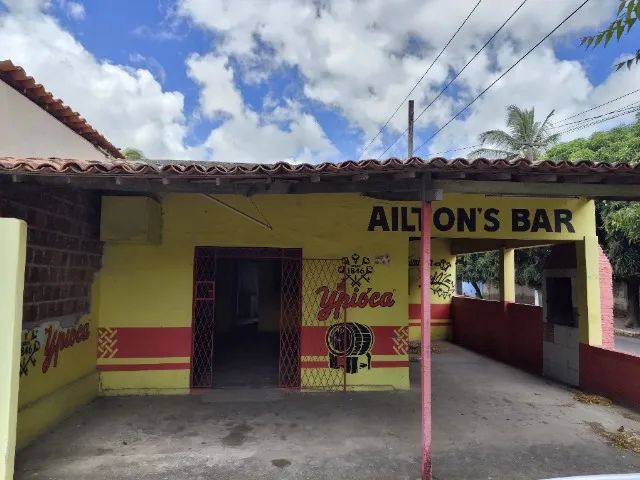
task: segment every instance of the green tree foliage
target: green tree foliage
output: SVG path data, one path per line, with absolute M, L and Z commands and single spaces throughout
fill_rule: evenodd
M 469 156 L 474 157 L 505 158 L 523 157 L 532 160 L 538 159 L 550 147 L 558 142 L 559 134 L 551 134 L 551 118 L 554 112 L 550 112 L 542 122 L 535 120 L 535 109 L 521 109 L 513 104 L 507 107 L 506 124 L 506 130 L 488 130 L 479 135 L 479 139 L 482 144 L 490 144 L 492 148 L 484 147 L 474 151 Z
M 634 163 L 640 161 L 640 120 L 634 124 L 616 128 L 603 132 L 596 132 L 588 138 L 582 138 L 559 144 L 548 150 L 546 154 L 546 158 L 561 160 L 587 160 L 609 162 L 617 162 Z
M 623 36 L 631 30 L 640 18 L 640 0 L 619 0 L 617 12 L 615 20 L 605 29 L 592 36 L 585 36 L 581 38 L 581 45 L 585 45 L 588 48 L 595 48 L 601 45 L 604 47 L 615 37 L 618 42 Z M 640 62 L 640 48 L 638 48 L 635 54 L 616 65 L 616 70 L 619 70 L 626 65 L 629 69 L 634 64 Z
M 616 276 L 625 280 L 627 287 L 628 311 L 628 326 L 640 326 L 640 244 L 637 240 L 640 229 L 640 225 L 628 223 L 633 216 L 638 214 L 638 204 L 631 204 L 627 202 L 613 201 L 601 201 L 598 207 L 605 239 L 605 250 L 609 258 Z M 623 228 L 618 221 L 621 217 Z
M 523 109 L 511 104 L 507 109 L 506 116 L 506 130 L 491 130 L 483 132 L 479 137 L 481 144 L 491 144 L 492 148 L 484 147 L 471 153 L 470 157 L 509 158 L 523 157 L 532 160 L 536 160 L 543 156 L 547 149 L 556 144 L 560 135 L 551 133 L 551 119 L 554 112 L 550 112 L 542 121 L 535 121 L 535 109 Z M 471 283 L 476 292 L 476 296 L 482 298 L 479 284 L 484 283 L 495 283 L 498 279 L 500 261 L 499 252 L 480 253 L 458 256 L 457 265 L 458 277 L 462 280 Z M 534 288 L 540 288 L 541 283 L 542 268 L 549 250 L 536 248 L 516 250 L 516 283 Z
M 544 247 L 517 249 L 515 253 L 515 266 L 516 284 L 523 285 L 538 290 L 542 288 L 542 273 L 545 262 L 550 252 L 550 248 Z
M 639 290 L 640 286 L 640 202 L 600 201 L 596 203 L 596 209 L 599 240 L 611 262 L 615 276 L 626 282 L 629 305 L 629 324 L 640 326 Z M 548 151 L 547 156 L 552 159 L 587 160 L 613 162 L 640 163 L 640 118 L 637 118 L 637 123 L 603 132 L 598 132 L 585 139 L 578 139 L 558 145 Z
M 141 160 L 145 158 L 143 153 L 141 150 L 130 147 L 128 147 L 121 150 L 122 155 L 127 159 L 134 160 Z
M 469 282 L 474 288 L 477 298 L 483 298 L 480 284 L 496 283 L 499 279 L 499 264 L 500 260 L 498 251 L 494 251 L 483 253 L 475 253 L 457 256 L 456 269 L 457 276 L 463 281 Z
M 627 238 L 630 244 L 635 245 L 640 244 L 640 203 L 626 203 L 606 217 L 606 228 L 610 235 L 620 234 Z
M 501 251 L 491 251 L 482 253 L 476 253 L 458 256 L 456 265 L 458 278 L 471 284 L 478 298 L 483 299 L 480 284 L 494 284 L 499 282 L 500 259 Z M 526 286 L 535 289 L 540 289 L 542 285 L 542 273 L 545 261 L 550 252 L 549 248 L 543 247 L 533 248 L 517 249 L 515 255 L 515 266 L 516 284 Z

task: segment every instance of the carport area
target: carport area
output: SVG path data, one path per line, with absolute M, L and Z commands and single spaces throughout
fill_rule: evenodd
M 103 397 L 85 406 L 18 454 L 15 479 L 206 479 L 270 479 L 293 478 L 318 479 L 414 479 L 420 477 L 420 392 L 415 383 L 410 391 L 374 392 L 293 393 L 272 389 L 238 390 L 211 390 L 199 395 L 171 397 Z M 596 432 L 601 427 L 608 431 L 640 429 L 640 416 L 625 408 L 583 404 L 575 400 L 571 389 L 448 343 L 440 343 L 434 350 L 433 359 L 433 448 L 434 478 L 447 480 L 477 478 L 537 479 L 568 475 L 640 471 L 640 456 L 611 446 Z

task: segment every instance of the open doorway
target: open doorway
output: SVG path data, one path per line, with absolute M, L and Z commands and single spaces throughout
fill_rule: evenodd
M 280 296 L 281 288 L 281 259 L 220 259 L 217 264 L 216 301 L 214 314 L 213 359 L 213 387 L 244 386 L 258 387 L 267 386 L 277 386 L 278 380 Z
M 197 247 L 194 268 L 193 345 L 191 382 L 193 388 L 246 387 L 262 387 L 277 386 L 295 388 L 300 387 L 301 270 L 301 251 L 297 249 Z

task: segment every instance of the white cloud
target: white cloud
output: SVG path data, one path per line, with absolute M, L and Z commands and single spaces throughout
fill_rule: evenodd
M 215 55 L 223 55 L 244 66 L 260 63 L 259 77 L 284 66 L 297 68 L 303 78 L 303 90 L 306 98 L 338 111 L 354 126 L 364 131 L 363 143 L 375 133 L 417 80 L 474 4 L 474 0 L 456 1 L 454 9 L 450 0 L 406 0 L 401 4 L 384 0 L 327 0 L 323 1 L 273 0 L 267 3 L 257 0 L 240 2 L 200 0 L 179 0 L 177 12 L 196 24 L 216 34 Z M 589 82 L 584 66 L 578 62 L 559 59 L 549 41 L 497 85 L 462 118 L 446 129 L 433 145 L 433 149 L 444 149 L 475 141 L 479 132 L 489 127 L 503 125 L 504 108 L 511 103 L 534 107 L 542 113 L 557 107 L 559 116 L 600 102 L 600 92 L 607 90 L 615 96 L 621 84 L 612 77 L 605 83 L 618 87 L 594 86 Z M 526 4 L 488 51 L 483 52 L 457 82 L 455 90 L 441 98 L 420 121 L 420 127 L 440 125 L 572 11 L 576 6 L 575 2 L 540 0 Z M 460 68 L 520 2 L 516 0 L 495 0 L 483 3 L 441 59 L 413 94 L 418 112 L 434 97 L 452 72 Z M 578 32 L 586 28 L 593 29 L 611 17 L 616 5 L 616 0 L 604 0 L 587 4 L 558 34 L 558 41 L 575 42 Z M 405 114 L 398 114 L 391 124 L 392 131 L 401 132 L 405 126 Z M 249 76 L 255 72 L 249 67 L 235 73 Z M 380 151 L 381 141 L 368 154 Z
M 204 56 L 193 55 L 187 60 L 188 72 L 192 79 L 201 86 L 200 103 L 200 110 L 206 117 L 214 119 L 223 119 L 223 123 L 209 135 L 205 145 L 213 151 L 213 160 L 228 161 L 263 162 L 287 161 L 300 162 L 315 162 L 335 158 L 337 152 L 314 117 L 302 111 L 300 105 L 293 101 L 286 99 L 282 103 L 272 102 L 270 111 L 262 112 L 261 116 L 246 105 L 240 92 L 234 82 L 234 74 L 227 57 L 212 54 Z
M 10 12 L 0 16 L 0 44 L 2 48 L 2 56 L 21 66 L 39 82 L 84 117 L 118 147 L 132 146 L 141 149 L 148 157 L 189 157 L 203 154 L 184 146 L 186 131 L 183 109 L 184 99 L 180 92 L 163 90 L 160 84 L 147 69 L 117 65 L 97 59 L 55 21 L 51 16 L 32 10 L 15 10 L 13 4 L 9 3 Z
M 114 64 L 94 57 L 68 32 L 63 29 L 47 11 L 48 3 L 44 1 L 19 2 L 15 0 L 5 0 L 9 13 L 0 14 L 0 43 L 4 56 L 24 67 L 26 71 L 83 116 L 117 146 L 140 148 L 149 158 L 193 158 L 232 161 L 314 161 L 320 159 L 335 158 L 337 152 L 314 117 L 300 108 L 290 108 L 291 103 L 278 99 L 269 110 L 270 119 L 246 105 L 236 85 L 230 59 L 224 55 L 189 55 L 186 59 L 187 74 L 200 86 L 200 109 L 187 119 L 184 112 L 184 98 L 181 92 L 162 90 L 165 72 L 155 59 L 136 52 L 130 53 L 129 62 L 146 67 L 142 68 Z M 197 147 L 187 147 L 185 141 L 189 128 L 197 125 L 204 118 L 222 121 Z M 73 11 L 75 2 L 59 0 L 58 5 L 71 16 L 80 14 Z M 260 62 L 245 63 L 251 70 Z
M 233 71 L 228 65 L 228 59 L 223 56 L 208 55 L 202 56 L 195 54 L 187 59 L 188 74 L 201 86 L 200 97 L 201 110 L 208 118 L 215 118 L 221 115 L 226 116 L 235 116 L 241 114 L 243 109 L 243 99 L 234 84 Z
M 129 61 L 135 64 L 139 64 L 146 67 L 148 69 L 157 77 L 161 84 L 166 81 L 166 72 L 164 68 L 160 62 L 156 58 L 152 57 L 147 57 L 137 52 L 129 54 Z
M 208 53 L 184 53 L 186 72 L 199 88 L 199 108 L 186 116 L 182 92 L 163 90 L 164 69 L 152 58 L 132 51 L 128 65 L 117 65 L 95 57 L 51 17 L 53 0 L 2 0 L 10 12 L 0 15 L 0 43 L 3 57 L 11 58 L 82 115 L 117 145 L 141 148 L 149 157 L 206 158 L 228 161 L 315 161 L 343 159 L 312 113 L 315 106 L 335 111 L 347 120 L 348 135 L 360 132 L 359 140 L 363 145 L 383 124 L 467 14 L 475 0 L 443 0 L 312 0 L 245 0 L 178 0 L 162 23 L 172 26 L 167 37 L 154 27 L 140 26 L 135 33 L 170 42 L 182 37 L 185 20 L 209 31 L 216 37 Z M 558 119 L 630 90 L 638 83 L 640 71 L 612 73 L 600 86 L 592 85 L 581 62 L 561 60 L 548 41 L 439 136 L 429 150 L 434 151 L 475 143 L 479 131 L 503 125 L 504 108 L 511 103 L 534 108 L 542 115 L 556 107 Z M 539 0 L 528 3 L 489 49 L 479 56 L 450 91 L 431 107 L 418 124 L 422 132 L 444 122 L 576 7 L 573 1 Z M 461 66 L 511 12 L 520 0 L 485 1 L 413 95 L 418 112 L 436 95 L 443 83 Z M 609 18 L 617 0 L 590 2 L 564 29 L 557 42 L 573 42 L 582 28 L 594 29 Z M 185 146 L 189 130 L 205 121 L 215 125 L 198 147 Z M 265 97 L 250 105 L 239 86 L 250 84 L 266 90 Z M 298 72 L 302 83 L 285 86 L 271 82 L 282 72 Z M 402 132 L 406 121 L 403 108 L 391 124 L 391 132 Z M 81 18 L 83 13 L 72 14 L 69 6 L 80 2 L 57 0 L 71 18 Z M 367 154 L 373 155 L 384 148 L 380 138 Z M 403 155 L 404 145 L 400 141 L 394 153 Z
M 80 20 L 84 19 L 86 14 L 84 5 L 77 2 L 70 1 L 65 3 L 64 4 L 68 14 L 71 18 L 76 20 Z
M 3 2 L 10 11 L 17 14 L 31 14 L 38 13 L 50 7 L 51 1 L 49 0 L 2 0 Z

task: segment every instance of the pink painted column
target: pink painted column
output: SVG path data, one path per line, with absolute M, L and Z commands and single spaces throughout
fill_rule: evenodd
M 431 244 L 431 223 L 432 215 L 430 202 L 423 201 L 421 211 L 421 257 L 420 261 L 421 273 L 421 307 L 422 311 L 421 334 L 421 378 L 422 394 L 421 398 L 422 428 L 422 480 L 432 480 L 432 467 L 431 452 L 432 440 L 431 417 L 431 306 L 430 271 L 431 256 L 430 252 Z

